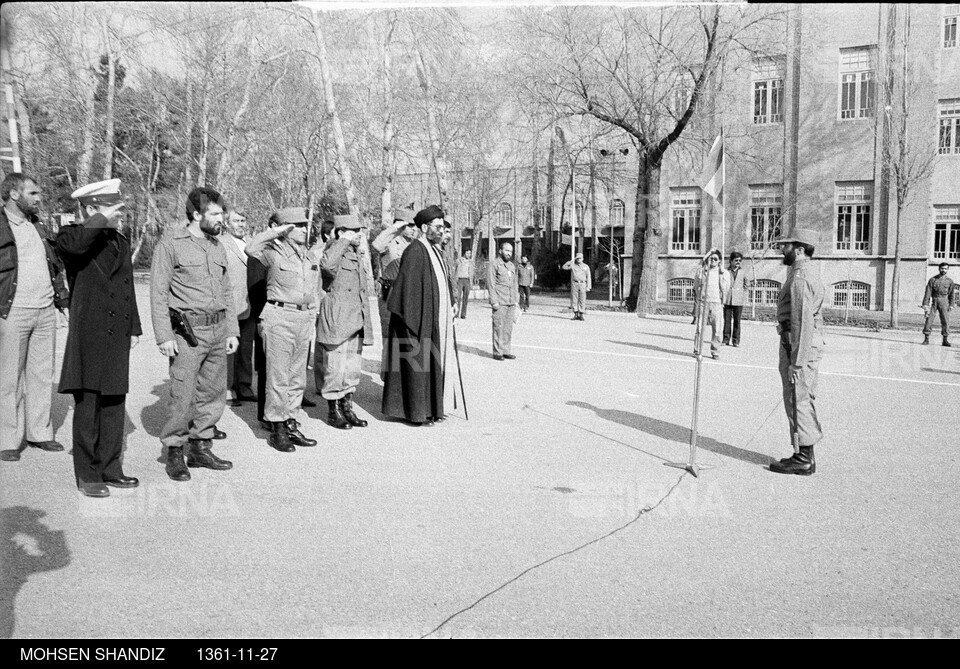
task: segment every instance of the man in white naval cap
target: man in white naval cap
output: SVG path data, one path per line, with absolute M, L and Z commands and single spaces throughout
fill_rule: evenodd
M 130 349 L 137 345 L 142 330 L 136 301 L 129 241 L 122 231 L 124 204 L 120 192 L 120 179 L 112 179 L 80 187 L 71 196 L 79 205 L 81 225 L 62 227 L 57 238 L 57 249 L 64 261 L 71 294 L 70 303 L 71 317 L 58 391 L 64 394 L 72 394 L 75 404 L 73 419 L 73 456 L 75 476 L 79 490 L 86 496 L 105 497 L 109 495 L 108 487 L 129 488 L 138 486 L 138 479 L 124 475 L 121 461 L 126 413 L 125 400 L 128 389 Z

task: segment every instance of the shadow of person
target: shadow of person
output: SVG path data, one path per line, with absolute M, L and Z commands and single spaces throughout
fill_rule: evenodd
M 693 355 L 693 340 L 692 336 L 689 340 L 689 350 L 685 351 L 663 348 L 658 346 L 647 344 L 643 344 L 636 342 L 626 342 L 622 341 L 606 340 L 609 343 L 643 349 L 658 352 L 687 357 Z
M 493 359 L 493 353 L 473 346 L 458 344 L 457 349 L 462 353 L 468 353 L 479 356 L 485 358 Z
M 72 396 L 68 394 L 62 394 L 57 392 L 57 388 L 58 384 L 54 384 L 52 390 L 53 394 L 53 398 L 51 406 L 51 420 L 55 435 L 65 423 L 66 416 L 70 409 L 73 403 Z
M 168 402 L 170 395 L 170 384 L 169 379 L 151 388 L 151 394 L 157 398 L 153 404 L 144 407 L 141 411 L 140 422 L 147 434 L 159 439 L 163 427 L 169 416 Z M 161 447 L 161 452 L 157 462 L 166 463 L 165 448 Z
M 613 409 L 603 409 L 584 402 L 570 401 L 567 405 L 594 411 L 600 418 L 647 433 L 665 440 L 686 444 L 690 443 L 690 428 L 629 412 Z M 698 447 L 716 454 L 740 460 L 747 463 L 765 466 L 769 465 L 772 459 L 768 456 L 720 442 L 700 435 L 698 441 Z
M 928 367 L 924 367 L 920 369 L 923 371 L 936 373 L 951 374 L 955 374 L 960 375 L 960 372 L 944 369 L 939 369 Z
M 61 569 L 70 564 L 70 554 L 63 531 L 49 529 L 41 520 L 45 515 L 44 511 L 21 506 L 0 509 L 0 584 L 0 639 L 12 639 L 15 623 L 15 599 L 19 591 L 27 582 L 31 574 Z

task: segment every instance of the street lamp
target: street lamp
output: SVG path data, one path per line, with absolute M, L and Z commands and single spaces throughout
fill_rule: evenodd
M 610 220 L 609 213 L 616 195 L 616 169 L 617 165 L 616 154 L 618 153 L 624 156 L 629 155 L 629 148 L 621 147 L 615 150 L 599 149 L 601 157 L 613 156 L 613 162 L 610 191 L 611 195 L 608 205 L 608 221 L 610 229 L 609 255 L 610 259 L 610 264 L 608 270 L 608 306 L 613 307 L 613 284 L 609 277 L 614 264 L 613 254 L 614 238 L 614 228 L 613 221 Z M 618 265 L 618 283 L 621 284 L 622 280 Z M 618 284 L 618 289 L 620 289 L 620 295 L 622 298 L 622 288 Z

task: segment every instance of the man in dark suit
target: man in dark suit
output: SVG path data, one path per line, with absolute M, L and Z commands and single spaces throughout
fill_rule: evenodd
M 119 191 L 120 179 L 114 179 L 82 187 L 71 195 L 79 203 L 83 225 L 63 227 L 57 237 L 57 248 L 65 264 L 71 295 L 70 306 L 71 316 L 59 388 L 60 393 L 73 395 L 75 402 L 73 422 L 73 456 L 76 481 L 80 492 L 91 497 L 109 497 L 109 487 L 130 488 L 138 486 L 138 479 L 124 475 L 121 463 L 125 420 L 125 398 L 128 391 L 129 350 L 137 344 L 142 332 L 135 295 L 129 240 L 122 233 L 123 202 Z
M 244 213 L 232 207 L 227 210 L 225 218 L 225 231 L 221 236 L 221 241 L 227 253 L 228 267 L 240 334 L 238 351 L 228 358 L 228 392 L 233 392 L 236 402 L 245 402 L 256 401 L 252 388 L 254 344 L 257 327 L 257 318 L 251 316 L 250 302 L 247 288 L 248 258 L 245 252 L 247 227 Z

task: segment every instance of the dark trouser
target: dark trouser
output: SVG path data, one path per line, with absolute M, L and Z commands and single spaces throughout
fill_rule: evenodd
M 228 389 L 234 392 L 236 396 L 252 396 L 254 341 L 256 337 L 257 323 L 257 318 L 247 318 L 238 321 L 239 329 L 239 346 L 237 351 L 228 357 Z
M 932 330 L 935 314 L 939 313 L 941 325 L 941 333 L 944 338 L 949 337 L 949 312 L 950 308 L 949 297 L 933 297 L 930 307 L 931 307 L 926 319 L 924 327 L 922 331 L 925 336 L 929 336 Z
M 226 321 L 214 325 L 193 327 L 199 345 L 191 347 L 179 334 L 175 335 L 179 353 L 170 361 L 171 391 L 171 415 L 161 432 L 161 442 L 167 447 L 183 447 L 188 440 L 212 439 L 215 426 L 223 414 L 226 398 L 227 359 L 226 352 Z
M 724 305 L 723 343 L 740 344 L 742 306 Z
M 73 395 L 75 403 L 73 422 L 73 447 L 72 451 L 76 482 L 97 482 L 121 478 L 123 474 L 121 460 L 126 415 L 125 408 L 125 395 L 105 395 L 92 391 L 75 391 Z
M 520 285 L 519 288 L 519 305 L 521 309 L 525 310 L 529 308 L 529 303 L 531 286 L 524 286 Z
M 459 318 L 463 319 L 466 318 L 467 312 L 467 305 L 469 300 L 469 296 L 471 288 L 471 280 L 468 278 L 458 278 L 458 299 L 460 307 L 460 311 Z
M 257 416 L 260 421 L 264 421 L 264 414 L 266 395 L 266 356 L 264 344 L 258 329 L 254 341 L 254 366 L 257 376 Z

